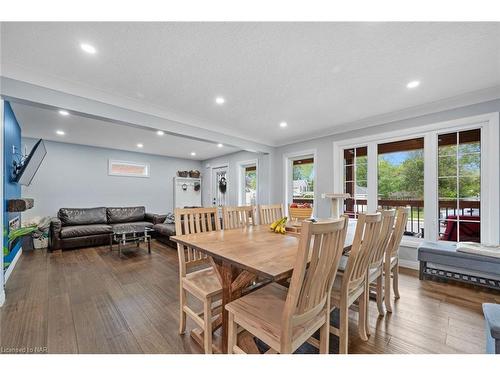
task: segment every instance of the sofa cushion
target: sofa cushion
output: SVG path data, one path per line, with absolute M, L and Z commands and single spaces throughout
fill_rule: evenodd
M 115 224 L 111 224 L 112 230 L 115 232 L 130 232 L 134 231 L 138 232 L 145 231 L 143 230 L 147 227 L 152 229 L 153 225 L 151 222 L 139 221 L 138 222 L 120 223 Z
M 145 206 L 138 206 L 136 207 L 110 207 L 106 209 L 107 220 L 109 224 L 121 223 L 132 222 L 141 222 L 145 220 Z
M 80 237 L 95 235 L 112 233 L 112 229 L 110 225 L 104 224 L 91 224 L 87 225 L 63 226 L 60 232 L 60 237 L 64 239 L 65 238 Z
M 61 221 L 63 226 L 74 226 L 90 224 L 107 224 L 106 209 L 105 207 L 97 207 L 95 208 L 61 208 L 58 213 L 58 217 Z
M 168 224 L 162 223 L 164 224 L 157 224 L 153 226 L 153 230 L 154 229 L 156 233 L 166 236 L 175 236 L 176 232 L 175 231 L 175 224 Z
M 485 319 L 489 328 L 489 332 L 494 339 L 500 340 L 500 304 L 484 303 L 482 306 Z

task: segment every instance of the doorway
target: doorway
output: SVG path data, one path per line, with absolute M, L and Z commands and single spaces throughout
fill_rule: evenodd
M 211 180 L 212 180 L 211 192 L 212 198 L 212 206 L 219 207 L 227 205 L 228 200 L 229 188 L 227 179 L 228 165 L 213 167 Z

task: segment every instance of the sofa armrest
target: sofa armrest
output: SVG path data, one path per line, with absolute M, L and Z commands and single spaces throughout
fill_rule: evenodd
M 165 221 L 166 217 L 167 216 L 162 214 L 146 213 L 145 216 L 145 220 L 154 224 L 157 224 L 162 223 Z
M 489 328 L 489 332 L 494 339 L 500 340 L 500 304 L 484 303 L 483 306 L 483 310 L 484 316 Z
M 61 247 L 60 234 L 62 226 L 62 224 L 61 220 L 57 218 L 53 218 L 50 223 L 49 232 L 49 248 L 52 250 L 60 249 Z

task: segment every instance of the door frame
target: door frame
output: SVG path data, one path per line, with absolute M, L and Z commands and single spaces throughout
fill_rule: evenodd
M 293 160 L 298 159 L 302 157 L 312 156 L 314 160 L 314 192 L 313 215 L 316 215 L 318 203 L 318 199 L 320 196 L 318 193 L 318 186 L 317 182 L 318 176 L 318 166 L 317 149 L 308 149 L 299 151 L 283 154 L 283 167 L 284 177 L 283 196 L 284 198 L 282 202 L 284 206 L 285 212 L 288 216 L 288 202 L 293 200 L 293 173 L 292 168 L 293 164 Z
M 237 205 L 244 205 L 243 200 L 243 188 L 244 184 L 243 177 L 244 176 L 243 169 L 247 166 L 251 166 L 255 165 L 256 169 L 256 201 L 255 205 L 259 205 L 259 179 L 260 181 L 259 175 L 260 171 L 259 164 L 259 159 L 252 159 L 248 160 L 237 162 L 238 180 L 238 190 Z
M 210 194 L 209 201 L 210 207 L 213 207 L 214 186 L 214 179 L 213 170 L 216 169 L 225 167 L 227 170 L 226 175 L 229 176 L 230 171 L 229 162 L 223 162 L 223 163 L 211 166 L 210 167 Z M 231 179 L 228 179 L 227 188 L 226 192 L 229 192 L 230 190 L 231 183 Z

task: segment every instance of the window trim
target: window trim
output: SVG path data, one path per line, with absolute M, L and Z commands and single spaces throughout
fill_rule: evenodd
M 259 205 L 259 175 L 260 171 L 259 166 L 259 159 L 251 159 L 249 160 L 241 161 L 237 163 L 238 177 L 238 205 L 246 205 L 246 202 L 244 202 L 244 192 L 243 194 L 244 186 L 244 180 L 245 168 L 251 166 L 256 166 L 256 201 L 255 205 Z
M 120 160 L 113 159 L 108 159 L 108 176 L 128 177 L 149 178 L 150 176 L 150 164 L 145 162 L 139 162 Z M 143 167 L 146 173 L 144 174 L 130 173 L 124 173 L 112 172 L 112 168 L 114 164 L 134 166 Z
M 437 173 L 438 163 L 438 134 L 477 128 L 481 128 L 481 237 L 483 243 L 499 244 L 500 212 L 500 177 L 498 151 L 500 147 L 499 112 L 493 112 L 472 116 L 389 132 L 385 132 L 357 138 L 352 138 L 333 142 L 333 159 L 334 191 L 343 191 L 343 150 L 349 148 L 368 146 L 368 210 L 372 212 L 376 210 L 377 194 L 377 144 L 419 137 L 424 137 L 424 181 L 434 181 L 434 183 L 424 183 L 424 199 L 425 203 L 424 220 L 425 229 L 424 240 L 437 241 L 438 235 L 437 225 L 438 187 Z
M 317 177 L 318 164 L 317 149 L 308 149 L 299 151 L 283 154 L 283 171 L 284 175 L 283 194 L 284 199 L 283 203 L 286 214 L 288 215 L 288 203 L 293 201 L 293 173 L 292 169 L 293 165 L 293 159 L 299 159 L 305 157 L 312 156 L 314 159 L 314 189 L 313 212 L 313 216 L 316 215 L 319 196 L 318 193 Z

